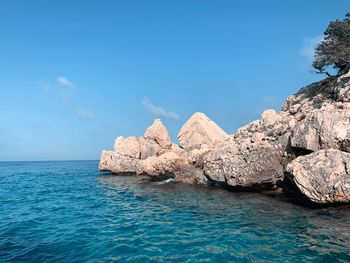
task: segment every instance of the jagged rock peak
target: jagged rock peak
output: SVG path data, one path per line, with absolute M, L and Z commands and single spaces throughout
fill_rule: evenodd
M 205 144 L 209 145 L 213 145 L 215 142 L 224 140 L 229 137 L 224 130 L 220 128 L 217 124 L 207 117 L 204 113 L 197 112 L 190 117 L 190 118 L 184 125 L 181 129 L 178 135 L 178 139 L 182 146 L 186 148 L 197 146 Z
M 143 137 L 147 140 L 147 139 L 156 141 L 160 146 L 164 148 L 168 148 L 171 147 L 172 144 L 167 128 L 165 127 L 160 119 L 156 119 L 152 125 L 147 129 Z

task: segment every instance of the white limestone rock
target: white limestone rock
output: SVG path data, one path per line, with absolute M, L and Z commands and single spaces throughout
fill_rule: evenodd
M 178 139 L 181 144 L 184 148 L 196 147 L 205 144 L 212 147 L 216 142 L 224 140 L 228 138 L 228 136 L 225 131 L 222 130 L 216 123 L 211 120 L 203 113 L 197 112 L 191 116 L 191 117 L 184 125 L 181 129 L 178 135 Z
M 312 202 L 321 204 L 350 202 L 350 154 L 334 149 L 327 150 L 321 150 L 308 155 L 299 157 L 288 164 L 286 171 L 287 175 L 301 192 L 303 194 Z

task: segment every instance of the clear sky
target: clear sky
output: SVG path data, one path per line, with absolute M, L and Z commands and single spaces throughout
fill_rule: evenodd
M 115 137 L 131 135 L 140 136 L 156 117 L 161 117 L 175 140 L 178 130 L 195 111 L 203 111 L 229 133 L 233 133 L 237 128 L 257 118 L 264 109 L 271 108 L 280 109 L 283 99 L 303 86 L 324 77 L 310 73 L 313 47 L 320 40 L 329 21 L 342 17 L 350 10 L 349 1 L 333 0 L 264 0 L 226 0 L 126 1 L 80 0 L 71 1 L 1 0 L 0 8 L 0 160 L 55 160 L 98 159 L 102 149 L 112 149 Z

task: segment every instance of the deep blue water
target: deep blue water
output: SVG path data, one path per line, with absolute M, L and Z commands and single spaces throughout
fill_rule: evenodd
M 171 183 L 163 184 L 152 182 L 143 177 L 101 175 L 97 170 L 97 161 L 83 161 L 79 162 L 0 162 L 0 262 L 7 262 L 198 262 L 294 262 L 298 261 L 321 262 L 350 262 L 350 208 L 345 206 L 319 209 L 312 209 L 289 203 L 279 199 L 252 193 L 233 193 L 224 190 Z

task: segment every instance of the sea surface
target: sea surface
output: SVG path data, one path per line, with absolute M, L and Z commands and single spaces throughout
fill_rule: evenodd
M 252 193 L 235 193 L 219 189 L 194 186 L 170 182 L 151 182 L 147 177 L 117 176 L 100 173 L 97 169 L 98 161 L 74 161 L 70 162 L 0 162 L 0 262 L 350 262 L 350 206 L 313 209 L 287 202 L 283 199 Z

